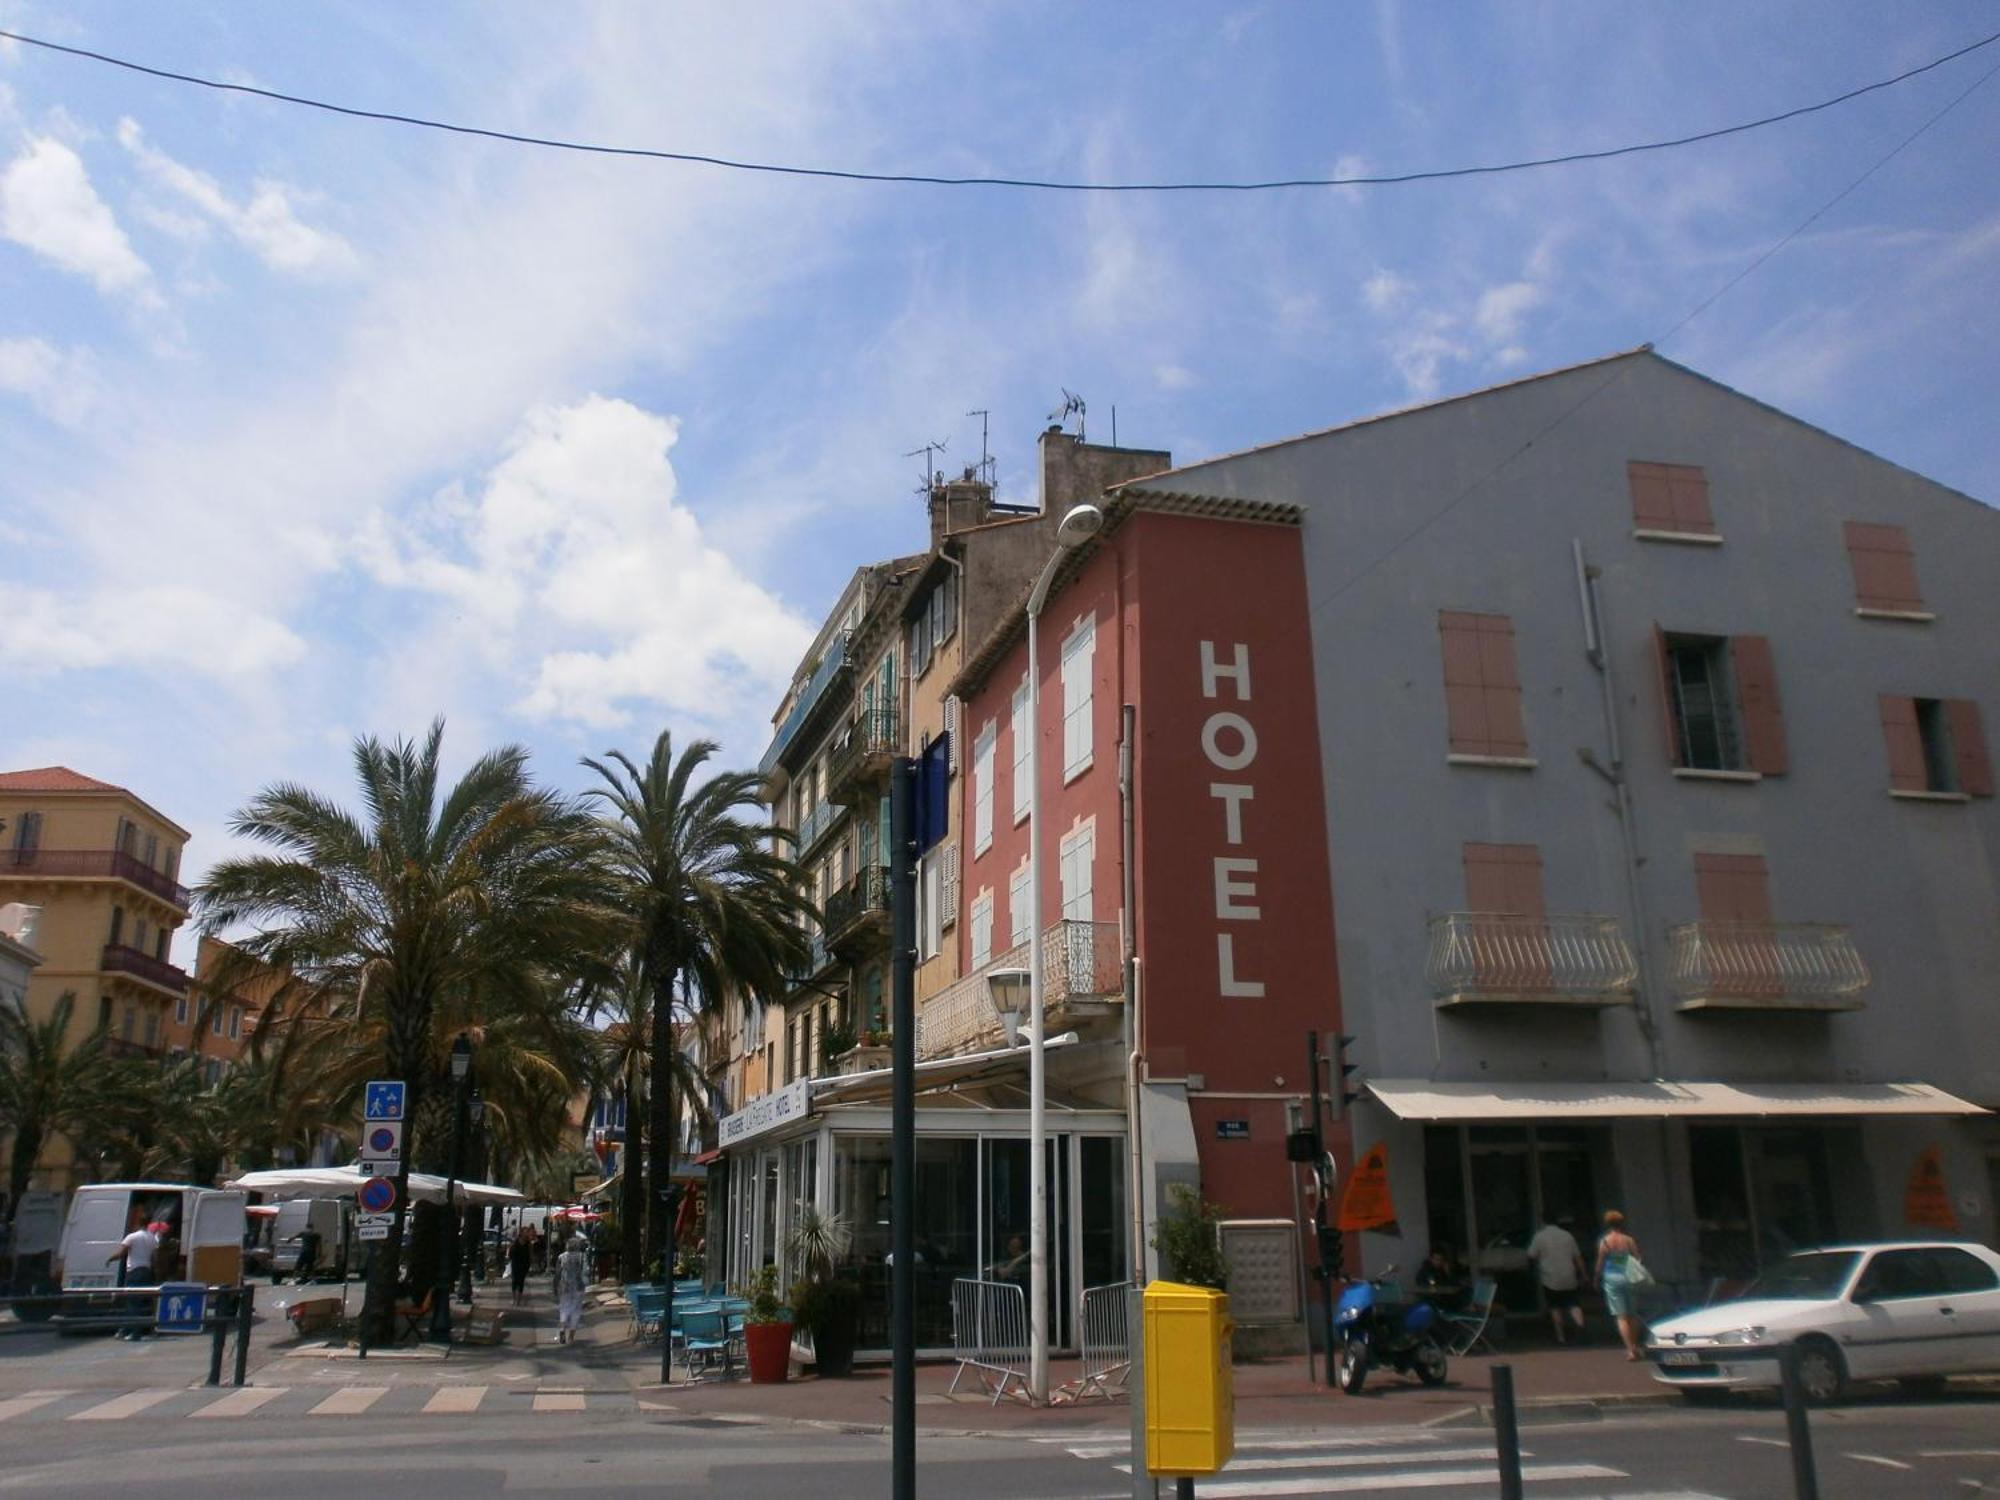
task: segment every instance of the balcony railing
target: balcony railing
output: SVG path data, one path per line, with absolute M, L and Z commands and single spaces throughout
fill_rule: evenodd
M 177 967 L 135 948 L 120 944 L 108 944 L 103 951 L 101 961 L 102 971 L 128 974 L 178 995 L 187 993 L 190 976 Z
M 118 878 L 140 887 L 183 911 L 190 909 L 191 893 L 186 887 L 132 855 L 119 850 L 61 850 L 36 848 L 0 850 L 0 877 L 16 873 L 59 878 Z
M 867 866 L 828 899 L 825 910 L 826 928 L 829 939 L 836 944 L 849 940 L 886 920 L 889 910 L 890 888 L 888 869 L 881 866 Z
M 760 762 L 759 772 L 767 776 L 778 763 L 801 727 L 811 715 L 828 686 L 847 665 L 845 656 L 846 636 L 844 632 L 834 636 L 821 660 L 778 729 Z
M 886 771 L 897 749 L 897 716 L 893 710 L 876 709 L 861 712 L 839 732 L 830 756 L 828 774 L 828 797 L 848 804 L 862 800 Z
M 1598 1005 L 1627 1003 L 1632 999 L 1638 976 L 1635 958 L 1616 917 L 1596 914 L 1523 915 L 1456 911 L 1436 916 L 1430 923 L 1427 975 L 1435 1003 L 1443 1005 L 1479 1002 L 1517 1002 Z
M 1053 924 L 1041 933 L 1045 1018 L 1061 1008 L 1116 999 L 1123 993 L 1118 924 L 1065 920 Z M 916 1050 L 921 1058 L 942 1057 L 1003 1040 L 1004 1027 L 989 990 L 988 976 L 996 969 L 1025 969 L 1029 960 L 1028 944 L 1022 943 L 992 957 L 984 967 L 942 989 L 918 1008 Z
M 1859 1008 L 1871 975 L 1847 928 L 1838 925 L 1697 921 L 1670 929 L 1669 984 L 1682 1010 L 1717 1008 L 1839 1010 Z
M 814 809 L 800 824 L 795 833 L 796 841 L 795 856 L 801 856 L 814 847 L 830 832 L 837 820 L 847 814 L 848 808 L 836 803 L 824 802 Z

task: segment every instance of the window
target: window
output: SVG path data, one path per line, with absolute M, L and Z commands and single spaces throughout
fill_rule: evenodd
M 1727 637 L 1669 634 L 1654 628 L 1666 715 L 1671 762 L 1677 769 L 1781 775 L 1788 769 L 1788 751 L 1770 644 L 1766 637 L 1753 635 Z
M 992 845 L 993 836 L 994 793 L 997 729 L 995 722 L 989 720 L 982 727 L 976 740 L 973 771 L 974 817 L 974 856 L 982 854 Z
M 1881 694 L 1878 701 L 1888 759 L 1892 794 L 1915 796 L 1993 796 L 1993 776 L 1978 704 L 1970 700 L 1944 700 Z
M 227 1029 L 227 1034 L 230 1040 L 239 1040 L 241 1035 L 242 1011 L 240 1007 L 232 1005 L 228 1010 Z
M 926 960 L 936 956 L 941 947 L 943 923 L 941 915 L 942 887 L 940 850 L 934 848 L 922 856 L 919 863 L 917 889 L 917 931 L 919 960 Z
M 171 934 L 167 929 L 161 929 L 155 934 L 154 956 L 162 962 L 167 961 Z
M 958 592 L 956 569 L 951 569 L 930 595 L 927 604 L 931 639 L 934 648 L 951 639 L 956 633 Z
M 991 890 L 982 890 L 970 905 L 969 916 L 970 969 L 975 971 L 985 968 L 991 960 L 994 910 L 994 899 Z
M 1467 907 L 1473 913 L 1537 916 L 1545 915 L 1542 862 L 1538 846 L 1530 844 L 1507 844 L 1465 843 L 1462 851 Z
M 932 642 L 930 632 L 928 610 L 920 610 L 910 624 L 909 637 L 910 674 L 912 678 L 921 677 L 927 669 L 930 661 Z
M 1934 1262 L 1932 1251 L 1917 1249 L 1879 1251 L 1869 1262 L 1856 1285 L 1853 1297 L 1858 1302 L 1898 1300 L 1942 1295 L 1945 1290 L 1939 1268 Z
M 129 855 L 136 854 L 137 838 L 137 828 L 129 819 L 120 818 L 117 826 L 116 845 L 119 852 Z
M 1033 916 L 1030 899 L 1030 868 L 1025 860 L 1013 873 L 1009 880 L 1010 946 L 1017 946 L 1028 941 L 1033 931 Z
M 180 1026 L 186 1026 L 189 1016 L 189 1004 L 187 996 L 183 995 L 177 998 L 175 1006 L 175 1025 Z
M 1519 760 L 1528 757 L 1511 619 L 1504 615 L 1441 611 L 1439 617 L 1448 723 L 1449 752 L 1453 758 Z
M 210 1030 L 212 1035 L 219 1036 L 223 1035 L 225 1023 L 224 1008 L 220 1003 L 210 1005 Z
M 133 1040 L 135 1035 L 137 1016 L 136 1007 L 128 1002 L 122 1009 L 121 1033 L 122 1039 L 129 1042 Z
M 1059 848 L 1059 862 L 1063 918 L 1067 920 L 1093 921 L 1092 887 L 1094 858 L 1094 822 L 1087 822 L 1078 826 L 1062 839 Z
M 142 862 L 149 868 L 157 867 L 159 840 L 157 835 L 149 833 L 146 837 Z
M 160 1016 L 157 1010 L 149 1006 L 145 1011 L 143 1025 L 143 1041 L 145 1046 L 149 1048 L 157 1046 Z
M 1031 797 L 1029 773 L 1029 681 L 1025 673 L 1012 696 L 1010 727 L 1012 746 L 1012 798 L 1013 820 L 1017 825 L 1028 816 Z
M 955 924 L 959 905 L 961 862 L 961 849 L 956 841 L 944 846 L 941 851 L 940 902 L 940 926 L 948 928 Z
M 1728 922 L 1767 925 L 1773 921 L 1766 863 L 1762 855 L 1695 852 L 1693 859 L 1700 915 L 1705 922 Z
M 1091 616 L 1081 622 L 1064 643 L 1061 656 L 1064 726 L 1064 782 L 1069 781 L 1089 768 L 1092 759 L 1093 741 L 1092 707 L 1095 622 Z
M 123 934 L 124 912 L 122 907 L 114 905 L 111 915 L 111 920 L 108 943 L 113 946 L 121 945 Z
M 1717 540 L 1709 503 L 1708 486 L 1705 470 L 1698 466 L 1634 461 L 1628 463 L 1628 481 L 1632 500 L 1635 531 L 1643 537 L 1670 540 L 1680 536 Z
M 1914 557 L 1905 527 L 1895 525 L 1845 522 L 1844 537 L 1855 585 L 1857 614 L 1934 619 L 1925 609 L 1914 568 Z
M 1992 1268 L 1968 1252 L 1954 1247 L 1940 1246 L 1928 1251 L 1936 1278 L 1940 1281 L 1946 1294 L 1990 1292 L 2000 1289 L 2000 1280 Z
M 39 849 L 43 815 L 39 812 L 31 811 L 20 814 L 15 832 L 14 845 L 16 852 L 25 855 Z

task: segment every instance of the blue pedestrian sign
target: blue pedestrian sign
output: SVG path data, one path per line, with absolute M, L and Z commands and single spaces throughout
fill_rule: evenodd
M 405 1083 L 400 1080 L 379 1080 L 367 1082 L 364 1097 L 364 1120 L 369 1121 L 384 1120 L 395 1121 L 404 1119 L 405 1095 Z
M 158 1288 L 156 1331 L 163 1334 L 176 1333 L 198 1333 L 202 1331 L 206 1304 L 206 1288 L 203 1284 L 185 1283 L 165 1283 Z

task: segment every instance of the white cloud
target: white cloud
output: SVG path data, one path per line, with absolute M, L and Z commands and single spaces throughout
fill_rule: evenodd
M 1363 299 L 1369 310 L 1378 314 L 1392 311 L 1404 301 L 1410 291 L 1410 284 L 1405 278 L 1388 269 L 1378 269 L 1365 282 L 1362 289 Z
M 1444 367 L 1450 362 L 1463 362 L 1474 352 L 1448 332 L 1449 322 L 1442 319 L 1426 323 L 1414 323 L 1394 331 L 1385 343 L 1392 362 L 1412 395 L 1427 399 L 1439 394 Z
M 247 204 L 232 201 L 212 176 L 187 166 L 147 143 L 139 124 L 126 117 L 118 125 L 118 140 L 134 156 L 150 179 L 220 225 L 273 269 L 299 275 L 336 275 L 353 269 L 359 257 L 341 236 L 300 222 L 293 211 L 292 197 L 296 190 L 272 181 L 259 179 Z M 152 209 L 155 222 L 184 238 L 192 237 L 189 225 L 169 209 Z
M 669 454 L 678 437 L 678 423 L 619 400 L 594 395 L 578 403 L 534 409 L 474 496 L 452 487 L 404 524 L 376 516 L 357 543 L 357 557 L 378 582 L 437 595 L 462 619 L 462 644 L 476 644 L 490 668 L 515 678 L 519 709 L 534 718 L 572 721 L 593 728 L 619 725 L 642 703 L 710 718 L 763 705 L 777 694 L 812 634 L 812 627 L 747 577 L 703 536 L 697 517 L 681 502 Z
M 1193 388 L 1199 381 L 1195 373 L 1179 363 L 1167 362 L 1155 367 L 1154 376 L 1158 388 L 1168 391 L 1181 391 Z
M 97 380 L 94 360 L 86 349 L 60 350 L 39 337 L 0 338 L 0 391 L 23 397 L 51 420 L 68 427 L 80 426 L 97 400 Z
M 104 293 L 126 293 L 145 301 L 155 300 L 149 269 L 133 249 L 112 212 L 94 190 L 81 158 L 68 146 L 49 136 L 29 137 L 22 152 L 0 174 L 0 233 L 70 272 L 90 277 Z
M 1527 281 L 1515 281 L 1487 288 L 1480 296 L 1473 319 L 1479 331 L 1490 344 L 1510 345 L 1518 338 L 1525 315 L 1546 300 L 1547 293 L 1543 287 Z
M 164 667 L 189 668 L 220 681 L 253 675 L 300 660 L 305 645 L 289 628 L 227 598 L 178 584 L 160 584 L 135 588 L 50 589 L 9 587 L 9 609 L 0 615 L 0 652 L 12 670 L 31 680 L 67 670 L 101 668 L 141 671 Z

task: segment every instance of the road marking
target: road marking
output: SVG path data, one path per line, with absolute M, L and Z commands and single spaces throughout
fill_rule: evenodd
M 442 1386 L 432 1396 L 422 1409 L 424 1414 L 468 1414 L 477 1410 L 489 1387 L 482 1385 Z
M 1357 1467 L 1386 1463 L 1441 1462 L 1485 1459 L 1492 1454 L 1490 1446 L 1425 1452 L 1420 1454 L 1357 1452 L 1311 1454 L 1231 1460 L 1226 1468 L 1229 1473 L 1268 1470 Z M 1131 1473 L 1130 1464 L 1121 1463 L 1114 1466 L 1119 1472 Z M 1524 1449 L 1523 1456 L 1531 1456 Z
M 1783 1440 L 1759 1436 L 1742 1435 L 1738 1434 L 1736 1440 L 1740 1442 L 1780 1448 L 1789 1448 L 1790 1444 L 1787 1440 Z
M 194 1418 L 231 1418 L 247 1415 L 272 1400 L 287 1393 L 288 1388 L 272 1387 L 242 1387 L 191 1413 Z
M 0 1400 L 0 1422 L 18 1415 L 26 1414 L 74 1393 L 68 1390 L 31 1391 L 18 1397 Z
M 1871 1454 L 1849 1452 L 1842 1455 L 1852 1460 L 1874 1464 L 1898 1470 L 1911 1470 L 1913 1465 L 1899 1460 Z
M 1480 1468 L 1380 1475 L 1317 1476 L 1227 1483 L 1202 1482 L 1199 1493 L 1211 1500 L 1228 1500 L 1232 1497 L 1254 1497 L 1292 1495 L 1323 1495 L 1332 1493 L 1431 1488 L 1453 1485 L 1497 1485 L 1499 1474 L 1495 1467 Z M 1624 1471 L 1592 1464 L 1523 1466 L 1522 1479 L 1550 1481 L 1631 1477 Z
M 71 1415 L 67 1420 L 120 1420 L 144 1411 L 168 1399 L 177 1392 L 171 1390 L 143 1390 L 129 1393 Z
M 1236 1452 L 1256 1451 L 1305 1452 L 1321 1450 L 1387 1447 L 1421 1447 L 1440 1443 L 1440 1435 L 1428 1432 L 1399 1431 L 1365 1436 L 1329 1434 L 1323 1437 L 1239 1440 L 1233 1445 Z M 1066 1451 L 1079 1458 L 1126 1457 L 1131 1444 L 1124 1438 L 1092 1442 L 1061 1438 L 1035 1438 L 1036 1442 L 1067 1445 Z
M 336 1391 L 311 1408 L 307 1415 L 342 1416 L 364 1414 L 387 1392 L 388 1387 L 349 1386 Z
M 579 1393 L 538 1393 L 533 1400 L 533 1410 L 537 1412 L 580 1411 L 585 1410 L 585 1396 Z
M 1929 1459 L 1988 1457 L 2000 1457 L 2000 1448 L 1979 1449 L 1920 1450 L 1918 1456 Z

